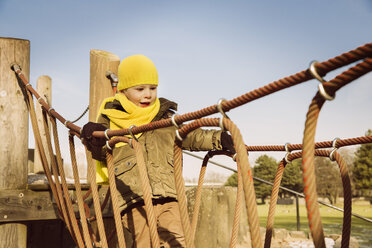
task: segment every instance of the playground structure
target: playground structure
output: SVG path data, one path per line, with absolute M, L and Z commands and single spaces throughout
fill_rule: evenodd
M 344 189 L 344 216 L 342 236 L 342 247 L 348 247 L 349 243 L 351 222 L 351 187 L 346 165 L 337 149 L 343 146 L 368 143 L 372 143 L 372 136 L 321 142 L 315 143 L 315 131 L 320 110 L 325 102 L 334 98 L 337 90 L 372 70 L 372 44 L 369 43 L 327 61 L 312 63 L 310 68 L 247 93 L 232 100 L 221 100 L 216 104 L 191 113 L 171 116 L 172 118 L 125 130 L 107 130 L 103 132 L 94 132 L 94 137 L 107 137 L 107 146 L 112 147 L 118 142 L 128 142 L 135 151 L 140 172 L 145 204 L 150 228 L 153 247 L 159 247 L 159 240 L 156 229 L 156 223 L 152 209 L 148 180 L 141 150 L 135 138 L 124 137 L 173 125 L 179 127 L 174 151 L 175 177 L 187 247 L 193 247 L 204 175 L 209 158 L 218 155 L 233 155 L 210 151 L 203 161 L 195 201 L 193 218 L 191 222 L 187 210 L 184 184 L 182 176 L 182 151 L 178 143 L 189 132 L 200 127 L 210 126 L 223 128 L 231 133 L 237 153 L 232 157 L 237 161 L 238 186 L 234 219 L 230 247 L 235 247 L 243 198 L 244 199 L 252 242 L 252 247 L 270 247 L 274 220 L 275 207 L 282 175 L 286 164 L 299 157 L 303 158 L 304 193 L 310 228 L 315 247 L 325 247 L 323 231 L 318 208 L 314 168 L 314 156 L 328 157 L 338 163 Z M 125 247 L 124 233 L 117 205 L 116 195 L 107 193 L 105 199 L 99 199 L 98 187 L 95 181 L 95 168 L 89 152 L 87 153 L 89 188 L 94 204 L 95 216 L 88 216 L 86 209 L 86 196 L 83 196 L 76 161 L 74 136 L 80 136 L 80 127 L 65 119 L 38 94 L 27 80 L 29 69 L 29 41 L 9 39 L 1 42 L 13 44 L 9 50 L 14 57 L 9 56 L 0 66 L 9 88 L 5 93 L 13 109 L 7 109 L 2 106 L 2 111 L 9 111 L 8 123 L 15 123 L 13 130 L 17 130 L 17 136 L 26 137 L 25 126 L 27 122 L 27 113 L 29 109 L 35 140 L 56 206 L 57 214 L 65 223 L 73 239 L 79 247 L 108 247 L 108 240 L 113 234 L 107 232 L 104 227 L 102 213 L 110 195 L 112 203 L 117 239 L 120 247 Z M 281 146 L 246 146 L 237 127 L 226 115 L 227 111 L 275 92 L 304 82 L 314 78 L 320 81 L 319 90 L 310 104 L 305 125 L 303 144 L 288 144 Z M 279 165 L 273 186 L 264 245 L 260 232 L 252 175 L 248 160 L 247 151 L 287 151 L 286 155 Z M 115 76 L 119 62 L 116 56 L 107 56 L 107 52 L 91 52 L 91 85 L 90 120 L 95 120 L 99 101 L 115 92 Z M 0 182 L 2 191 L 9 190 L 25 189 L 27 182 L 27 171 L 24 167 L 25 156 L 19 146 L 27 147 L 27 142 L 20 145 L 13 142 L 16 147 L 8 148 L 6 158 L 16 158 L 21 161 L 1 161 L 2 165 L 8 163 L 7 174 L 3 173 Z M 56 123 L 57 119 L 69 129 L 69 141 L 76 193 L 76 199 L 71 199 L 62 164 Z M 36 98 L 43 112 L 43 123 L 49 156 L 56 154 L 56 159 L 48 159 L 42 143 L 36 118 L 33 97 Z M 4 215 L 2 221 L 18 235 L 18 242 L 23 242 L 25 235 L 24 225 L 16 223 L 14 219 Z M 111 192 L 116 189 L 112 155 L 108 151 L 107 156 L 109 179 L 109 188 Z M 332 71 L 358 61 L 361 61 L 329 81 L 324 81 L 321 77 Z M 93 235 L 90 229 L 91 221 L 96 221 L 99 235 Z M 48 121 L 48 117 L 52 128 L 55 152 L 53 150 Z M 108 83 L 106 88 L 96 82 L 107 81 L 109 77 L 113 87 Z M 219 111 L 222 118 L 204 118 Z M 77 217 L 72 206 L 76 204 L 80 212 Z M 11 97 L 10 92 L 14 92 L 15 97 Z M 97 59 L 96 63 L 92 63 L 93 59 Z M 19 194 L 19 198 L 25 197 Z M 7 240 L 13 238 L 8 236 Z

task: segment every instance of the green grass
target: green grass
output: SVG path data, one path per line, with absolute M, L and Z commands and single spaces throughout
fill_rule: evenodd
M 326 234 L 337 234 L 341 235 L 342 230 L 343 214 L 342 212 L 320 205 L 320 213 L 323 225 L 323 229 Z M 296 205 L 277 205 L 274 222 L 274 228 L 284 228 L 288 230 L 297 230 L 296 213 Z M 372 238 L 371 234 L 372 227 L 372 223 L 367 222 L 355 217 L 352 217 L 351 232 L 351 236 L 352 236 L 358 239 L 360 247 L 372 247 Z M 372 219 L 372 205 L 361 205 L 353 204 L 352 208 L 352 212 L 367 218 Z M 304 205 L 300 205 L 300 230 L 309 233 L 307 214 L 306 209 Z M 258 205 L 258 212 L 260 220 L 260 225 L 264 227 L 266 226 L 269 204 L 264 205 Z M 341 204 L 336 206 L 340 208 L 344 208 Z

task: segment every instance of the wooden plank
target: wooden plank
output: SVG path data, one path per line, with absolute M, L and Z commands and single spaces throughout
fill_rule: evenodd
M 2 190 L 0 193 L 0 223 L 4 223 L 24 221 L 39 220 L 59 219 L 55 202 L 52 198 L 51 192 L 47 191 L 17 190 Z M 85 201 L 90 210 L 91 217 L 94 215 L 93 200 L 91 194 Z M 110 200 L 105 209 L 103 209 L 103 215 L 106 217 L 112 217 L 112 209 Z M 107 192 L 107 187 L 101 187 L 99 191 L 100 201 L 102 203 Z M 72 200 L 76 201 L 76 192 L 71 190 L 69 193 Z M 79 219 L 78 207 L 76 203 L 73 205 L 75 214 Z M 87 190 L 83 191 L 84 195 L 87 191 Z

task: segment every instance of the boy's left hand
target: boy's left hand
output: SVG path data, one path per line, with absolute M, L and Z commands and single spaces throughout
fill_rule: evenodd
M 98 160 L 102 160 L 101 158 L 101 154 L 102 146 L 105 145 L 106 139 L 102 138 L 97 138 L 92 135 L 94 131 L 103 131 L 107 129 L 101 124 L 92 122 L 89 122 L 83 126 L 80 137 L 83 144 L 86 145 L 87 149 L 92 152 L 92 155 L 94 159 Z
M 224 151 L 227 151 L 233 154 L 237 153 L 236 152 L 232 138 L 227 132 L 222 132 L 221 135 L 221 144 Z

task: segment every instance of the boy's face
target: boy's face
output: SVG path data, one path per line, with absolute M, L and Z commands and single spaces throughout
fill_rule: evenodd
M 155 103 L 155 101 L 157 97 L 157 85 L 144 84 L 142 85 L 134 86 L 124 90 L 123 92 L 128 99 L 136 105 L 140 107 L 147 107 Z

